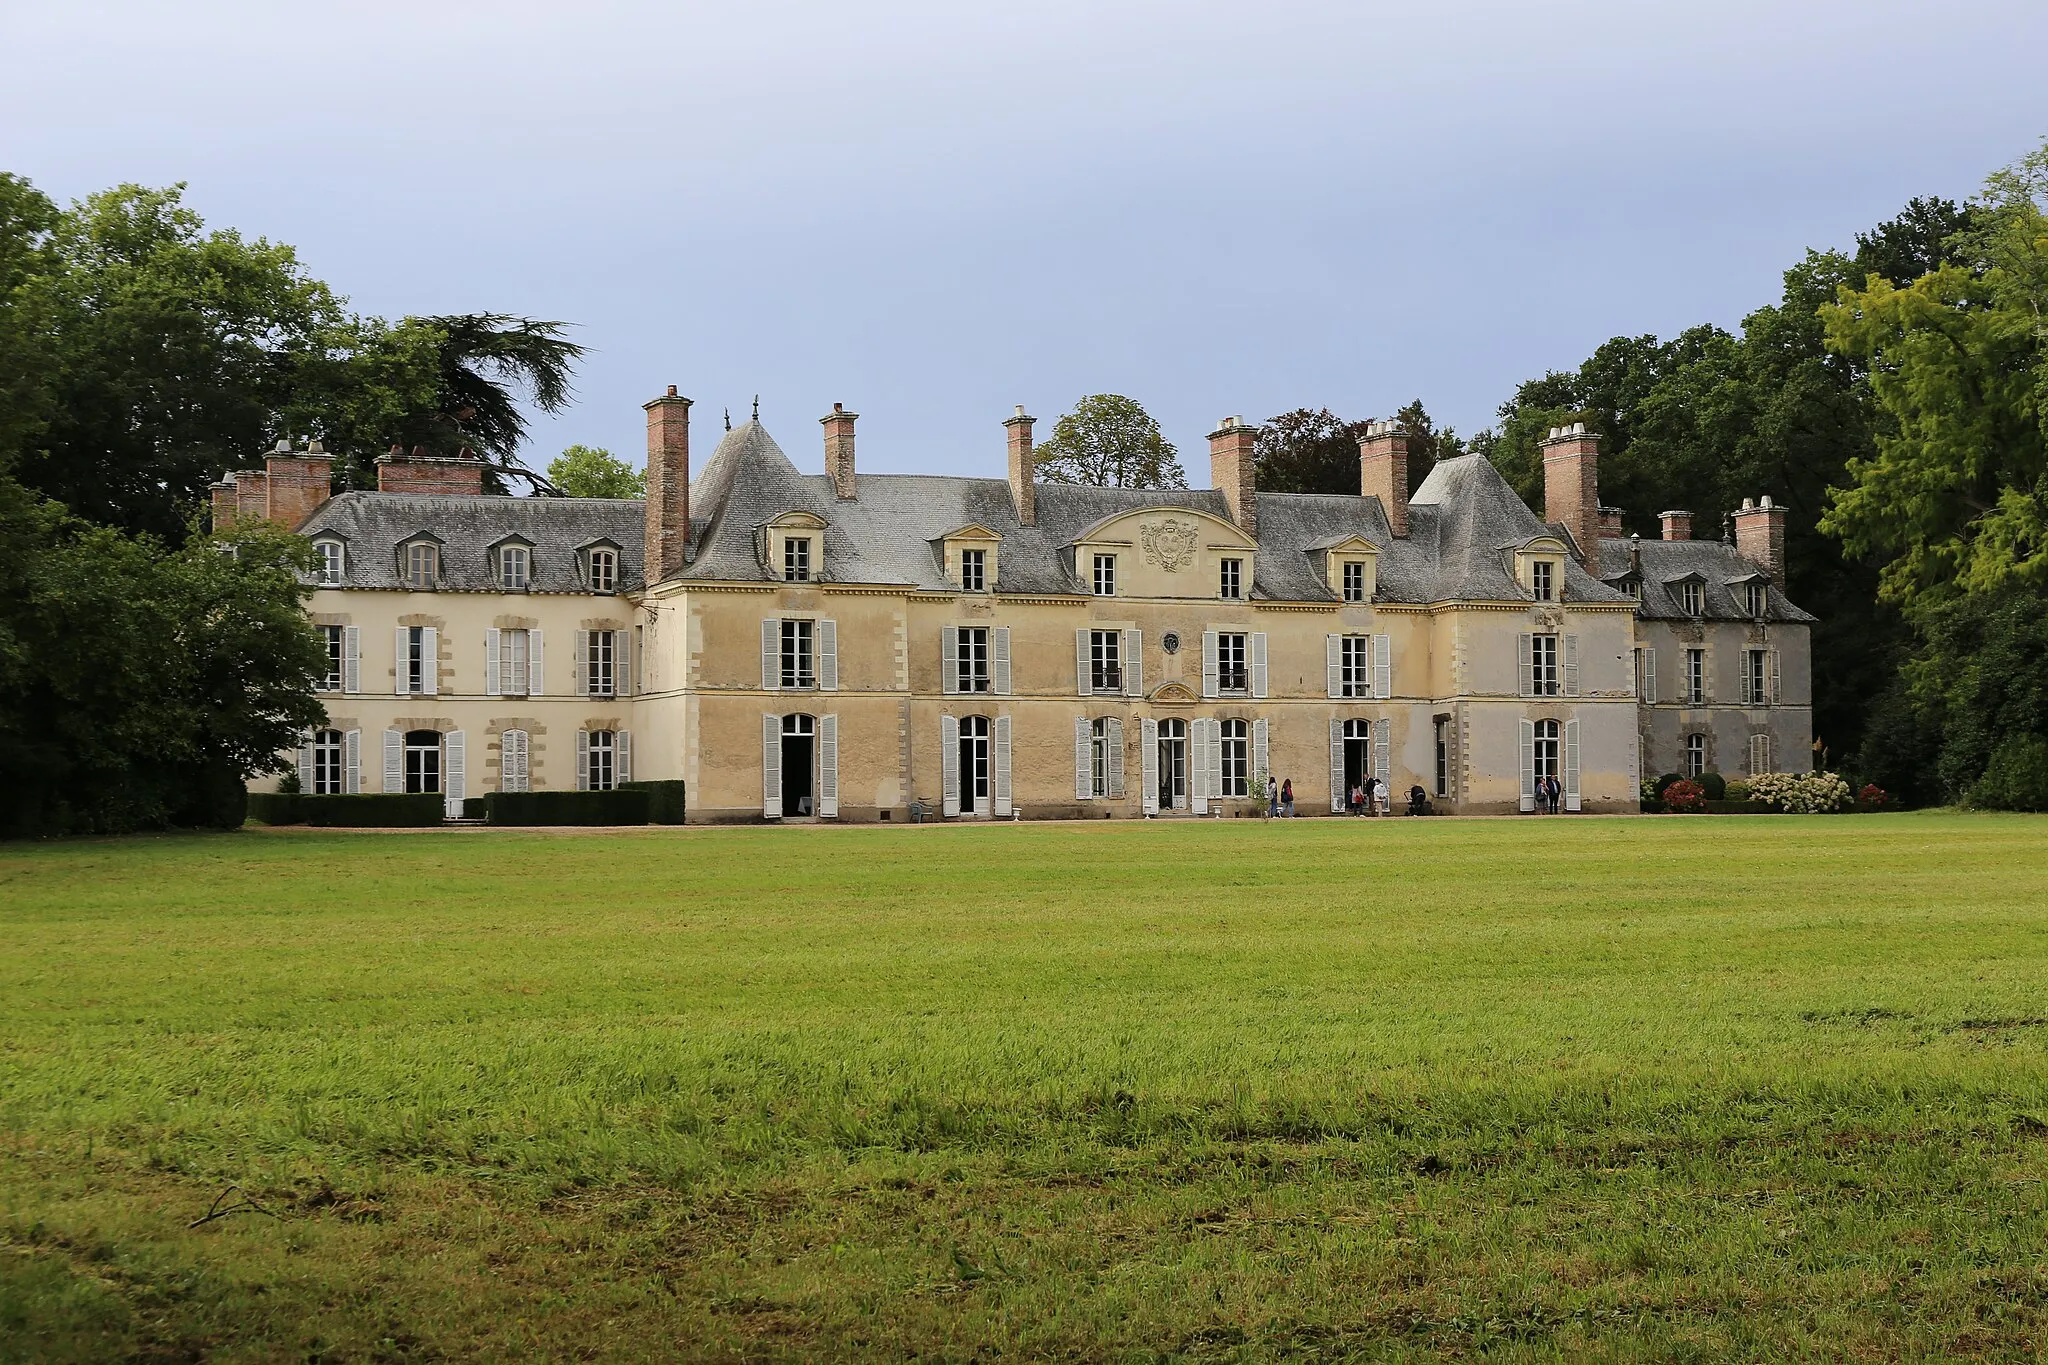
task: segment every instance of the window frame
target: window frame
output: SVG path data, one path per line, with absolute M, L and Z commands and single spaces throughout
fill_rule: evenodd
M 315 731 L 312 740 L 313 762 L 313 795 L 337 795 L 346 793 L 346 736 L 338 729 L 329 728 Z
M 493 680 L 500 695 L 511 697 L 530 696 L 531 686 L 531 629 L 522 627 L 503 628 L 499 635 L 499 676 Z
M 1228 556 L 1219 558 L 1218 597 L 1222 600 L 1244 600 L 1243 579 L 1244 560 L 1240 557 Z
M 585 791 L 611 791 L 617 787 L 617 755 L 616 732 L 610 729 L 593 729 L 586 731 L 585 762 Z M 599 781 L 600 754 L 602 755 L 603 781 Z
M 1752 582 L 1745 585 L 1745 603 L 1748 615 L 1753 619 L 1761 619 L 1768 614 L 1769 589 L 1766 583 Z
M 1556 600 L 1556 586 L 1555 582 L 1556 566 L 1553 560 L 1538 558 L 1530 560 L 1530 590 L 1535 600 L 1547 602 Z
M 1686 579 L 1678 584 L 1680 610 L 1688 616 L 1697 618 L 1704 614 L 1705 606 L 1705 586 L 1698 579 Z
M 1340 567 L 1341 588 L 1340 593 L 1342 600 L 1348 603 L 1361 603 L 1367 600 L 1365 589 L 1365 566 L 1362 560 L 1348 559 L 1341 562 Z
M 1117 595 L 1117 564 L 1118 556 L 1113 553 L 1093 553 L 1092 566 L 1092 596 L 1113 597 Z
M 1372 638 L 1369 634 L 1347 634 L 1340 637 L 1340 653 L 1339 696 L 1345 699 L 1371 698 L 1373 677 Z
M 584 695 L 593 698 L 615 698 L 619 695 L 618 682 L 618 632 L 614 630 L 593 630 L 586 633 L 584 644 Z
M 1090 673 L 1091 691 L 1096 694 L 1121 695 L 1124 685 L 1124 672 L 1122 656 L 1122 631 L 1118 629 L 1102 629 L 1090 628 Z
M 324 625 L 320 627 L 326 654 L 326 672 L 313 689 L 317 692 L 341 692 L 344 688 L 346 661 L 346 627 L 338 625 Z
M 431 540 L 414 540 L 405 544 L 405 586 L 412 591 L 435 591 L 441 581 L 440 546 Z M 424 564 L 424 574 L 419 571 Z
M 1706 649 L 1695 646 L 1684 650 L 1686 706 L 1705 706 Z
M 783 538 L 783 582 L 815 582 L 811 549 L 811 537 L 807 535 L 785 534 Z
M 1532 737 L 1532 774 L 1539 781 L 1548 778 L 1563 779 L 1563 726 L 1555 718 L 1542 718 L 1534 722 Z
M 783 690 L 815 690 L 817 686 L 816 663 L 816 630 L 814 621 L 805 617 L 782 617 L 779 631 L 780 685 Z
M 1761 707 L 1767 705 L 1768 651 L 1760 648 L 1745 648 L 1743 662 L 1749 707 Z
M 419 626 L 406 627 L 407 635 L 406 658 L 400 662 L 406 671 L 407 683 L 407 695 L 426 695 L 426 671 L 428 667 L 438 667 L 437 661 L 426 658 L 425 633 L 427 628 Z
M 1217 685 L 1220 694 L 1248 695 L 1250 690 L 1249 653 L 1249 632 L 1217 631 L 1216 635 Z M 1235 652 L 1235 666 L 1228 662 L 1229 654 Z
M 1250 796 L 1251 764 L 1251 723 L 1238 717 L 1220 721 L 1218 732 L 1220 748 L 1219 761 L 1221 795 L 1226 798 L 1246 798 Z
M 1530 681 L 1531 695 L 1539 697 L 1557 697 L 1562 695 L 1562 639 L 1557 633 L 1533 633 L 1530 637 Z
M 983 547 L 963 547 L 959 552 L 959 573 L 961 590 L 968 592 L 986 592 L 988 582 L 988 550 Z
M 993 693 L 992 648 L 993 632 L 989 626 L 966 625 L 955 628 L 955 656 L 953 660 L 957 692 L 969 695 L 988 695 Z
M 1691 732 L 1684 737 L 1684 777 L 1689 780 L 1697 780 L 1706 770 L 1706 736 L 1698 732 Z
M 320 556 L 321 564 L 316 576 L 319 586 L 339 586 L 343 581 L 346 571 L 346 546 L 343 541 L 330 537 L 315 539 L 314 546 Z
M 1110 746 L 1109 722 L 1106 718 L 1098 717 L 1090 720 L 1090 799 L 1106 799 L 1109 795 Z
M 1440 715 L 1433 718 L 1434 759 L 1435 765 L 1435 797 L 1442 799 L 1449 799 L 1450 762 L 1450 717 Z
M 609 547 L 594 547 L 586 552 L 586 578 L 591 592 L 609 595 L 616 592 L 619 577 L 618 568 L 619 556 L 618 551 Z M 604 573 L 600 577 L 599 568 L 600 561 L 605 565 Z

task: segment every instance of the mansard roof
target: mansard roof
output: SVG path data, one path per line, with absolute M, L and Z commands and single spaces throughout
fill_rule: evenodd
M 1704 584 L 1702 619 L 1751 621 L 1742 587 L 1764 576 L 1758 566 L 1731 545 L 1711 540 L 1666 540 L 1603 538 L 1597 543 L 1601 576 L 1611 583 L 1626 583 L 1632 571 L 1632 550 L 1640 548 L 1640 573 L 1645 587 L 1637 613 L 1643 619 L 1691 620 L 1668 588 L 1688 578 L 1696 578 Z M 1770 584 L 1765 620 L 1811 624 L 1817 619 L 1789 601 L 1778 584 Z
M 396 547 L 426 535 L 440 541 L 443 590 L 499 592 L 490 549 L 514 537 L 532 545 L 531 592 L 587 592 L 577 561 L 580 552 L 596 542 L 618 546 L 620 553 L 619 587 L 639 588 L 645 504 L 641 500 L 548 498 L 475 495 L 350 492 L 332 497 L 300 530 L 312 539 L 331 534 L 349 545 L 341 587 L 402 589 Z

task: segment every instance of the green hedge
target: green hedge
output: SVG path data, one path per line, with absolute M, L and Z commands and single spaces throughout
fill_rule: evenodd
M 650 822 L 651 793 L 643 790 L 621 789 L 606 791 L 557 791 L 514 793 L 494 792 L 484 797 L 486 819 L 492 825 L 544 826 L 646 825 Z
M 1705 809 L 1708 813 L 1730 814 L 1768 814 L 1775 813 L 1774 808 L 1765 802 L 1750 800 L 1709 800 L 1704 803 Z
M 650 823 L 663 825 L 681 825 L 685 823 L 686 807 L 686 783 L 680 779 L 659 781 L 630 781 L 619 785 L 622 790 L 647 791 L 650 796 Z
M 466 820 L 481 820 L 486 818 L 486 797 L 472 797 L 464 799 L 462 809 L 462 818 Z
M 312 795 L 292 793 L 250 793 L 249 798 L 249 818 L 270 825 L 308 825 L 316 827 L 424 827 L 440 825 L 444 814 L 443 798 L 435 794 Z

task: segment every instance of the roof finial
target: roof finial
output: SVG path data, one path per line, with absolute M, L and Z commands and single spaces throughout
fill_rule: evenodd
M 758 423 L 759 413 L 759 397 L 757 393 L 753 398 L 752 415 L 752 420 Z
M 731 432 L 730 412 L 729 407 L 724 410 L 724 428 L 727 433 Z

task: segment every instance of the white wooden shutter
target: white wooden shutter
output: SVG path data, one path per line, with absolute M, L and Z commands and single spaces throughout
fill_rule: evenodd
M 1330 792 L 1331 810 L 1334 815 L 1344 813 L 1348 807 L 1348 791 L 1345 780 L 1343 721 L 1334 718 L 1329 721 L 1330 733 Z
M 1091 650 L 1092 644 L 1091 631 L 1086 628 L 1076 629 L 1076 674 L 1078 695 L 1085 697 L 1092 694 L 1092 663 Z
M 632 780 L 631 745 L 630 731 L 621 729 L 615 733 L 615 783 L 622 784 Z
M 1269 756 L 1269 737 L 1268 720 L 1261 718 L 1253 722 L 1252 733 L 1251 776 L 1255 779 L 1262 775 L 1271 775 Z
M 1525 814 L 1535 810 L 1534 734 L 1534 722 L 1526 719 L 1518 722 L 1519 736 L 1519 810 Z
M 1203 672 L 1202 695 L 1206 698 L 1218 697 L 1219 688 L 1218 637 L 1216 631 L 1205 631 L 1203 635 Z
M 438 628 L 426 627 L 422 629 L 422 677 L 424 694 L 431 696 L 438 695 Z
M 1141 718 L 1141 794 L 1142 808 L 1145 814 L 1155 815 L 1159 812 L 1158 796 L 1159 778 L 1157 724 L 1155 718 Z
M 821 818 L 837 818 L 839 802 L 839 786 L 837 740 L 838 718 L 836 714 L 821 716 L 818 729 L 820 764 L 819 799 L 819 814 Z
M 764 714 L 762 724 L 763 746 L 763 816 L 768 819 L 780 819 L 782 815 L 781 772 L 781 732 L 782 716 L 775 714 Z
M 466 795 L 466 734 L 459 729 L 445 735 L 445 753 L 446 771 L 443 782 L 446 812 L 450 818 L 461 818 L 463 811 L 463 802 Z
M 1267 633 L 1255 632 L 1249 635 L 1250 675 L 1251 696 L 1255 698 L 1265 698 L 1268 694 L 1268 656 Z
M 1373 696 L 1384 701 L 1391 696 L 1391 661 L 1390 636 L 1386 634 L 1376 634 L 1371 637 L 1373 656 Z
M 1516 637 L 1516 652 L 1518 676 L 1518 691 L 1520 696 L 1526 698 L 1534 694 L 1532 646 L 1532 636 L 1528 633 L 1519 633 Z
M 401 626 L 396 628 L 394 654 L 395 663 L 394 674 L 396 695 L 402 696 L 409 695 L 411 675 L 409 665 L 409 628 Z
M 1639 802 L 1642 782 L 1641 752 L 1642 748 L 1640 732 L 1633 726 L 1630 731 L 1630 769 L 1632 777 L 1631 793 L 1629 799 L 1630 803 Z M 1632 804 L 1627 808 L 1634 811 L 1637 807 Z
M 1746 707 L 1758 704 L 1758 700 L 1753 694 L 1751 670 L 1747 651 L 1745 651 L 1741 669 L 1740 704 Z
M 1122 722 L 1119 718 L 1110 718 L 1105 721 L 1106 729 L 1108 796 L 1119 800 L 1124 794 L 1124 742 Z
M 949 695 L 958 694 L 960 687 L 958 644 L 959 632 L 957 627 L 948 626 L 942 628 L 941 636 L 942 658 L 942 693 Z
M 1755 776 L 1764 774 L 1770 771 L 1769 736 L 1762 734 L 1751 735 L 1749 742 L 1750 775 Z
M 1208 720 L 1196 719 L 1188 724 L 1188 735 L 1191 799 L 1192 812 L 1197 815 L 1207 814 L 1209 793 Z
M 999 715 L 993 719 L 993 813 L 997 816 L 1009 816 L 1012 812 L 1011 755 L 1012 721 L 1010 716 Z
M 1371 724 L 1373 763 L 1373 773 L 1380 783 L 1380 792 L 1391 804 L 1390 771 L 1390 752 L 1391 724 L 1389 718 L 1383 717 Z
M 1076 716 L 1074 724 L 1075 792 L 1077 800 L 1087 800 L 1093 796 L 1092 783 L 1092 734 L 1090 720 L 1085 716 Z
M 1782 705 L 1780 667 L 1780 654 L 1776 649 L 1768 652 L 1768 690 L 1764 705 Z
M 1711 703 L 1715 698 L 1713 658 L 1711 650 L 1701 649 L 1701 670 L 1702 704 Z
M 1563 657 L 1563 677 L 1564 695 L 1570 697 L 1579 696 L 1578 636 L 1574 634 L 1565 634 L 1562 639 Z
M 632 632 L 629 628 L 609 632 L 613 642 L 613 696 L 618 697 L 630 696 L 632 692 L 633 668 Z
M 394 729 L 385 731 L 384 742 L 384 777 L 383 790 L 388 793 L 400 793 L 404 792 L 403 732 Z
M 345 794 L 359 794 L 361 790 L 361 729 L 351 729 L 344 735 L 344 757 L 345 769 L 343 790 Z
M 343 627 L 343 689 L 345 693 L 354 694 L 360 691 L 361 652 L 360 645 L 360 628 L 352 625 Z
M 501 630 L 494 628 L 486 630 L 486 696 L 497 697 L 503 693 L 502 674 L 504 663 L 502 655 Z
M 1008 695 L 1011 691 L 1010 627 L 997 625 L 990 630 L 994 692 L 999 695 Z
M 518 729 L 511 729 L 500 734 L 500 792 L 523 792 L 528 790 L 529 752 L 528 732 Z
M 1641 701 L 1645 704 L 1655 704 L 1658 700 L 1656 652 L 1654 648 L 1647 648 L 1642 651 L 1643 655 L 1643 677 Z
M 820 689 L 824 691 L 835 691 L 839 688 L 836 619 L 821 619 L 816 623 L 818 658 L 818 676 Z
M 764 618 L 761 627 L 761 666 L 762 688 L 766 690 L 779 690 L 781 679 L 781 622 L 779 618 Z
M 958 817 L 960 810 L 959 730 L 957 718 L 950 715 L 941 715 L 942 816 L 949 818 Z
M 1138 629 L 1127 629 L 1122 632 L 1122 662 L 1125 696 L 1138 697 L 1143 696 L 1142 651 L 1142 631 Z
M 581 791 L 590 790 L 589 735 L 588 730 L 580 730 L 576 732 L 577 746 L 576 790 Z
M 1326 639 L 1326 672 L 1327 694 L 1330 699 L 1339 699 L 1342 692 L 1342 651 L 1343 637 L 1338 634 L 1327 634 Z
M 533 698 L 544 695 L 544 682 L 542 629 L 533 628 L 528 631 L 528 664 L 527 695 Z
M 302 732 L 297 755 L 297 768 L 301 793 L 313 794 L 315 790 L 315 767 L 314 732 L 309 729 Z
M 1581 791 L 1579 733 L 1580 722 L 1575 718 L 1565 722 L 1563 727 L 1564 765 L 1563 785 L 1564 809 L 1568 812 L 1579 812 L 1581 808 Z
M 1212 718 L 1206 724 L 1206 746 L 1208 758 L 1208 791 L 1212 802 L 1220 808 L 1224 792 L 1222 770 L 1221 722 Z

